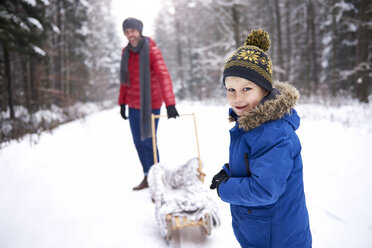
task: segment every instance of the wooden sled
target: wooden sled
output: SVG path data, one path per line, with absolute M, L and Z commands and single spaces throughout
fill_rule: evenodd
M 166 214 L 167 232 L 166 239 L 169 241 L 172 235 L 172 232 L 178 229 L 195 226 L 200 226 L 203 230 L 205 235 L 211 235 L 211 217 L 207 212 L 204 216 L 204 218 L 201 218 L 197 221 L 192 221 L 185 217 L 175 216 L 171 213 Z M 198 137 L 196 124 L 195 113 L 189 114 L 180 114 L 180 117 L 185 116 L 193 116 L 196 140 L 198 156 L 199 166 L 197 170 L 199 174 L 199 179 L 204 183 L 204 178 L 206 174 L 202 172 L 202 165 L 200 155 Z M 167 115 L 156 115 L 152 114 L 152 136 L 153 150 L 154 164 L 158 164 L 157 149 L 156 145 L 155 128 L 155 119 L 163 117 L 167 117 Z

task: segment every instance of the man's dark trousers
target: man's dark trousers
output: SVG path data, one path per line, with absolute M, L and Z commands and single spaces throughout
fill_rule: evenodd
M 140 160 L 142 165 L 144 174 L 147 175 L 150 168 L 154 163 L 153 155 L 153 151 L 152 138 L 147 138 L 142 141 L 141 142 L 140 121 L 140 109 L 129 108 L 129 121 L 133 138 L 134 143 Z M 156 135 L 158 126 L 159 118 L 155 119 L 155 137 Z M 160 109 L 153 109 L 152 112 L 156 115 L 160 115 Z M 157 148 L 158 160 L 159 161 L 159 154 Z

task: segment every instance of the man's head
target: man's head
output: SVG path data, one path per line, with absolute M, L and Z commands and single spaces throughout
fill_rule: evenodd
M 124 20 L 123 25 L 123 30 L 124 34 L 127 38 L 130 44 L 134 47 L 136 47 L 138 44 L 142 36 L 143 24 L 141 21 L 135 18 L 128 18 Z
M 268 33 L 261 29 L 257 30 L 253 30 L 247 37 L 244 45 L 235 50 L 231 55 L 225 64 L 223 74 L 223 82 L 226 87 L 225 81 L 227 77 L 239 77 L 247 80 L 261 87 L 269 93 L 273 90 L 272 85 L 272 64 L 270 59 L 266 53 L 270 47 L 270 41 Z

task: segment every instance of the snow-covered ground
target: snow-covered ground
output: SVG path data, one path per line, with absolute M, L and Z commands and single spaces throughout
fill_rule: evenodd
M 81 120 L 62 125 L 51 133 L 44 133 L 36 145 L 26 139 L 19 143 L 15 142 L 0 150 L 0 248 L 63 248 L 164 247 L 168 245 L 160 235 L 155 219 L 155 207 L 151 201 L 148 189 L 134 193 L 131 188 L 138 184 L 142 178 L 141 167 L 133 144 L 128 121 L 121 120 L 118 108 L 93 114 Z M 366 248 L 372 246 L 372 154 L 371 149 L 372 145 L 371 114 L 370 106 L 360 105 L 349 107 L 323 107 L 319 105 L 304 104 L 296 108 L 303 119 L 298 133 L 303 146 L 304 174 L 305 188 L 313 238 L 313 248 L 347 248 L 351 247 Z M 227 105 L 183 102 L 177 105 L 179 113 L 195 112 L 197 124 L 201 156 L 206 174 L 205 187 L 209 187 L 210 179 L 228 159 L 229 129 L 231 125 L 227 120 Z M 192 118 L 183 117 L 176 120 L 162 119 L 159 125 L 158 140 L 161 161 L 172 166 L 183 163 L 197 154 Z M 222 224 L 220 228 L 212 230 L 211 236 L 204 237 L 198 228 L 185 229 L 179 232 L 169 246 L 186 248 L 197 247 L 239 247 L 232 232 L 229 206 L 218 199 L 215 191 L 210 191 L 219 207 Z

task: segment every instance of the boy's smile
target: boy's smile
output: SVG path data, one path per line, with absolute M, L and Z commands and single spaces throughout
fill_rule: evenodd
M 234 76 L 230 76 L 225 79 L 225 83 L 227 92 L 227 99 L 232 108 L 238 116 L 242 116 L 260 103 L 264 97 L 269 93 L 259 86 L 252 82 L 246 79 Z

